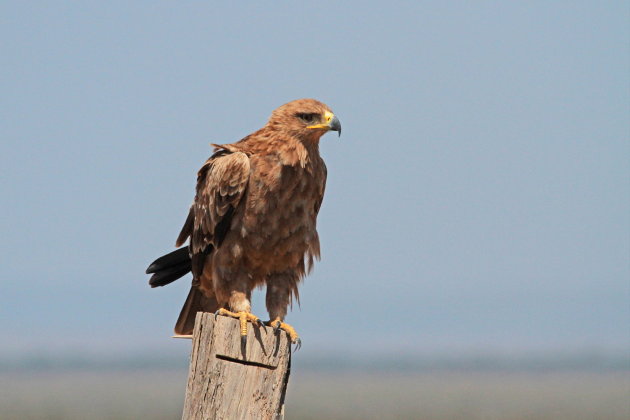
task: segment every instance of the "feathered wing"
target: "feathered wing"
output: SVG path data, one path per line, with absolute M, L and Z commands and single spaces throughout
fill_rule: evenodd
M 327 178 L 327 168 L 325 164 L 322 159 L 322 178 L 321 178 L 319 186 L 320 186 L 318 199 L 317 200 L 315 204 L 315 215 L 317 216 L 321 207 L 321 205 L 323 201 L 325 190 Z
M 250 174 L 250 164 L 248 156 L 242 152 L 220 151 L 207 161 L 198 173 L 197 192 L 192 208 L 194 215 L 194 222 L 191 237 L 192 255 L 202 252 L 209 246 L 218 247 L 227 233 L 232 214 L 239 204 L 247 187 Z
M 201 276 L 204 270 L 204 266 L 210 262 L 206 257 L 221 244 L 230 227 L 233 215 L 247 189 L 250 173 L 250 164 L 248 156 L 242 152 L 222 149 L 209 158 L 198 173 L 195 199 L 191 207 L 186 221 L 178 237 L 176 246 L 180 246 L 190 237 L 189 249 L 193 282 L 190 292 L 181 312 L 175 327 L 175 333 L 180 334 L 191 334 L 196 313 L 200 311 L 207 312 L 215 312 L 218 308 L 218 304 L 213 296 L 205 296 L 199 288 Z
M 312 241 L 309 247 L 309 250 L 305 256 L 306 267 L 305 272 L 310 273 L 314 265 L 314 260 L 320 260 L 320 246 L 318 233 L 315 230 L 315 237 Z M 316 218 L 319 212 L 324 196 L 327 178 L 327 169 L 322 160 L 322 176 L 319 182 L 319 193 L 314 205 L 314 213 Z M 296 287 L 294 294 L 295 293 L 299 300 Z

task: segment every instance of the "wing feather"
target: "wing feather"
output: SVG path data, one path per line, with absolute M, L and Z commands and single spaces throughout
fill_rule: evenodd
M 183 243 L 187 237 L 190 237 L 190 249 L 192 256 L 206 251 L 209 246 L 217 248 L 228 230 L 231 217 L 238 206 L 247 188 L 250 174 L 250 164 L 248 156 L 242 152 L 233 152 L 226 150 L 220 150 L 207 160 L 198 173 L 195 199 L 191 207 L 189 216 L 177 241 Z

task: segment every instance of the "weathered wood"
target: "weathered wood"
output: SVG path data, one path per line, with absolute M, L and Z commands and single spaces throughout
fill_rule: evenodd
M 183 420 L 230 419 L 266 419 L 275 420 L 283 418 L 284 401 L 290 370 L 291 345 L 286 333 L 282 332 L 276 335 L 271 327 L 261 327 L 248 323 L 248 334 L 245 354 L 241 346 L 240 329 L 238 320 L 223 316 L 215 317 L 213 313 L 197 313 L 194 329 L 189 373 L 183 415 Z

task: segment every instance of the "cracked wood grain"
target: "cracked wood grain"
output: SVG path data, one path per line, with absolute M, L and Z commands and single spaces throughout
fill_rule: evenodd
M 290 342 L 286 333 L 282 332 L 276 335 L 271 327 L 259 327 L 249 323 L 246 349 L 241 348 L 240 332 L 238 320 L 222 316 L 215 317 L 213 313 L 203 313 L 199 312 L 196 317 L 193 335 L 189 373 L 182 419 L 187 420 L 226 419 L 264 419 L 277 420 L 283 418 L 283 407 L 290 370 Z

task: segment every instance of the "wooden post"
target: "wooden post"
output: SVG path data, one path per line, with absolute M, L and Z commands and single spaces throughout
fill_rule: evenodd
M 278 420 L 284 418 L 284 400 L 290 372 L 291 345 L 286 333 L 282 332 L 276 335 L 271 327 L 261 327 L 248 323 L 248 333 L 246 349 L 241 347 L 240 329 L 238 320 L 223 316 L 216 317 L 211 313 L 198 312 L 196 317 L 194 330 L 188 379 L 182 420 L 233 419 L 261 419 Z

